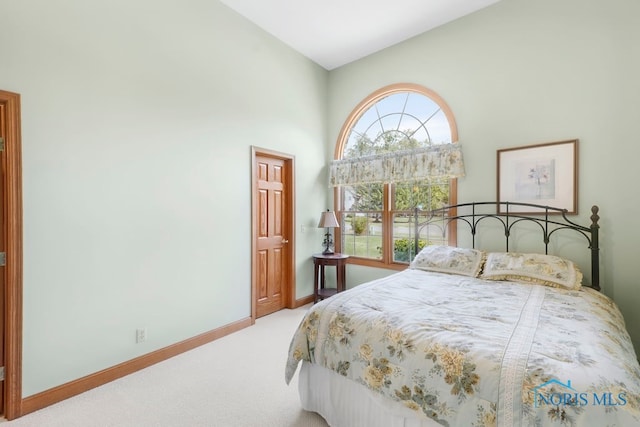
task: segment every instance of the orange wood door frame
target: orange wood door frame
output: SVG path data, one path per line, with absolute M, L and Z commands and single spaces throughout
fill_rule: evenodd
M 4 211 L 1 225 L 5 240 L 6 264 L 4 268 L 0 267 L 0 274 L 3 274 L 5 286 L 4 291 L 4 363 L 5 369 L 4 392 L 4 417 L 10 420 L 22 416 L 22 297 L 23 293 L 22 206 L 21 124 L 20 94 L 0 90 L 0 134 L 4 139 L 4 151 L 0 157 L 1 166 L 5 173 L 1 182 Z
M 252 171 L 251 198 L 252 202 L 251 213 L 252 244 L 251 253 L 251 318 L 254 323 L 257 316 L 258 280 L 257 274 L 258 270 L 258 230 L 259 232 L 257 199 L 258 187 L 257 157 L 269 157 L 283 161 L 285 166 L 285 194 L 287 199 L 285 203 L 283 234 L 288 239 L 284 272 L 287 277 L 287 287 L 284 291 L 285 307 L 290 308 L 295 307 L 295 199 L 294 192 L 295 162 L 293 156 L 275 151 L 251 146 Z

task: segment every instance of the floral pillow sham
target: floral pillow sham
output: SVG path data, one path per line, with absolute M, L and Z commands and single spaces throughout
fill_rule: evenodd
M 577 266 L 571 261 L 552 255 L 529 253 L 504 253 L 492 252 L 487 254 L 483 270 L 479 277 L 488 280 L 506 280 L 527 283 L 533 283 L 573 290 L 580 289 L 582 282 L 582 274 Z
M 431 245 L 423 248 L 416 256 L 410 264 L 410 268 L 428 271 L 463 275 L 473 277 L 477 277 L 482 267 L 484 259 L 484 252 L 476 249 L 462 248 L 440 245 Z

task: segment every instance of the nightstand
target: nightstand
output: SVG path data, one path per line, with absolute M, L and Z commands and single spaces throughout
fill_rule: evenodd
M 346 261 L 349 255 L 339 253 L 327 254 L 318 253 L 313 255 L 314 267 L 314 303 L 320 300 L 345 290 L 346 274 Z M 326 288 L 325 266 L 336 266 L 336 288 Z

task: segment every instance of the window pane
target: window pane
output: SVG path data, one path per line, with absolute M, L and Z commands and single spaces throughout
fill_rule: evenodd
M 394 197 L 392 211 L 412 211 L 416 206 L 423 210 L 434 210 L 445 206 L 449 204 L 449 180 L 443 179 L 442 180 L 424 181 L 416 181 L 408 183 L 401 183 L 394 185 L 393 190 Z
M 407 101 L 406 110 L 408 112 L 415 112 L 419 111 L 422 113 L 421 118 L 423 121 L 432 116 L 439 111 L 441 111 L 440 106 L 435 102 L 429 98 L 421 94 L 415 93 L 410 93 Z
M 415 257 L 415 222 L 412 214 L 409 213 L 393 214 L 393 228 L 392 232 L 393 238 L 393 262 L 409 263 Z M 424 247 L 424 242 L 419 242 L 419 248 Z
M 446 221 L 442 221 L 442 216 L 440 220 L 434 220 L 434 218 L 430 218 L 423 212 L 419 212 L 417 218 L 419 242 L 424 242 L 424 244 L 421 243 L 420 248 L 427 245 L 448 245 L 448 224 Z M 416 220 L 414 214 L 413 224 L 415 229 Z M 415 232 L 414 230 L 413 236 L 415 236 Z
M 400 183 L 393 186 L 393 227 L 392 231 L 393 241 L 393 262 L 409 263 L 416 254 L 416 245 L 418 251 L 426 245 L 437 244 L 442 244 L 444 238 L 440 229 L 423 226 L 426 222 L 426 212 L 446 206 L 449 199 L 449 180 L 439 181 L 418 181 L 410 183 Z M 417 227 L 418 242 L 416 242 L 416 221 Z
M 414 209 L 411 213 L 407 212 L 394 214 L 392 235 L 393 243 L 393 261 L 401 263 L 409 263 L 421 249 L 428 245 L 444 245 L 448 244 L 448 239 L 446 226 L 446 222 L 440 221 L 433 221 L 429 222 L 429 218 L 426 212 Z
M 381 225 L 382 212 L 365 212 L 349 211 L 341 214 L 341 223 L 342 241 L 343 245 L 341 251 L 346 254 L 366 258 L 381 259 L 382 255 L 382 223 Z
M 434 144 L 440 144 L 451 143 L 452 141 L 450 126 L 444 112 L 439 111 L 436 115 L 430 118 L 426 126 L 429 132 L 431 142 Z
M 343 153 L 343 158 L 365 155 L 377 154 L 396 149 L 404 149 L 452 142 L 450 125 L 445 114 L 437 103 L 423 94 L 410 92 L 401 92 L 380 99 L 363 113 L 353 126 Z
M 374 107 L 378 114 L 382 116 L 392 113 L 397 113 L 405 111 L 408 99 L 414 98 L 410 92 L 402 92 L 390 95 L 389 95 L 377 101 Z
M 385 131 L 404 130 L 401 125 L 404 116 L 400 113 L 395 114 L 391 114 L 383 116 L 380 118 L 382 129 Z
M 383 211 L 383 184 L 362 184 L 364 185 L 342 187 L 343 193 L 343 210 L 348 211 L 357 211 L 361 212 L 370 211 Z

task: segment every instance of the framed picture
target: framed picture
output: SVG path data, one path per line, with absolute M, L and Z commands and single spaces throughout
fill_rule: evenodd
M 568 214 L 578 214 L 577 200 L 578 154 L 578 139 L 497 150 L 497 202 L 507 202 L 530 203 L 566 209 Z M 542 212 L 532 208 L 524 207 L 510 206 L 508 211 L 533 214 Z M 504 209 L 503 205 L 499 205 L 500 210 Z

